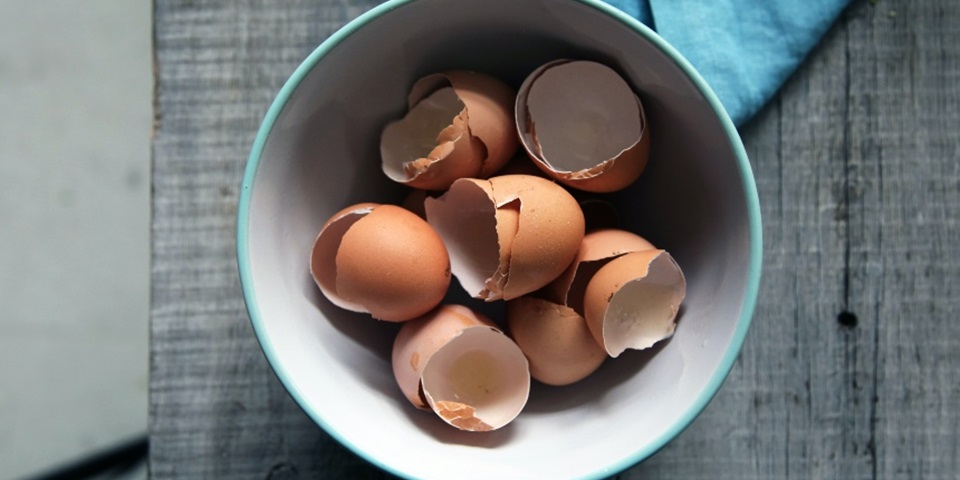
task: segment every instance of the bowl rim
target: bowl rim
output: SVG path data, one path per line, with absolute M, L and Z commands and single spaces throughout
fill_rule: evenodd
M 649 443 L 638 449 L 631 455 L 611 465 L 599 466 L 589 478 L 604 478 L 615 472 L 621 472 L 649 458 L 686 429 L 716 395 L 732 368 L 740 352 L 754 314 L 758 296 L 762 266 L 762 231 L 759 198 L 751 165 L 737 129 L 717 96 L 700 74 L 682 54 L 650 28 L 631 16 L 600 0 L 569 0 L 588 6 L 618 21 L 646 39 L 673 61 L 700 91 L 718 118 L 734 153 L 747 206 L 748 235 L 750 246 L 748 272 L 741 312 L 729 344 L 714 373 L 708 380 L 700 394 L 676 422 Z M 274 373 L 304 412 L 328 434 L 357 455 L 381 469 L 401 477 L 410 478 L 409 474 L 383 462 L 361 449 L 328 424 L 320 414 L 305 399 L 282 364 L 276 360 L 275 347 L 267 339 L 253 284 L 250 262 L 249 227 L 250 205 L 254 181 L 266 142 L 279 116 L 304 78 L 326 55 L 344 40 L 379 17 L 395 9 L 421 0 L 389 0 L 363 13 L 330 35 L 302 61 L 280 89 L 265 115 L 255 137 L 242 179 L 237 214 L 237 244 L 236 251 L 241 287 L 248 315 L 259 344 Z

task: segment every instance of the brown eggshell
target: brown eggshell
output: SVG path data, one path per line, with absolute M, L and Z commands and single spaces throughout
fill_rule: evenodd
M 426 399 L 419 395 L 420 374 L 427 360 L 441 347 L 465 328 L 480 326 L 495 327 L 494 323 L 487 317 L 464 306 L 458 305 L 442 305 L 420 317 L 404 323 L 398 332 L 393 345 L 392 354 L 392 367 L 397 383 L 405 397 L 419 409 L 429 409 Z
M 507 205 L 516 200 L 520 202 L 519 226 L 511 247 L 508 278 L 503 290 L 503 298 L 507 300 L 519 297 L 543 287 L 563 272 L 575 257 L 585 232 L 585 221 L 578 203 L 568 192 L 558 185 L 546 179 L 525 175 L 504 175 L 490 178 L 491 185 L 497 205 Z
M 607 357 L 605 350 L 595 341 L 584 319 L 570 308 L 527 295 L 511 301 L 507 305 L 507 322 L 510 335 L 527 357 L 530 364 L 530 372 L 532 377 L 545 384 L 560 386 L 575 383 L 596 371 Z
M 480 141 L 470 134 L 468 111 L 452 87 L 438 89 L 411 106 L 409 112 L 400 120 L 389 123 L 384 129 L 381 135 L 380 145 L 382 168 L 385 174 L 394 181 L 416 188 L 430 190 L 441 190 L 447 188 L 457 178 L 477 176 L 481 170 L 485 149 Z
M 441 302 L 449 286 L 450 278 L 449 257 L 441 239 L 425 221 L 403 208 L 391 205 L 362 204 L 343 210 L 329 220 L 318 237 L 311 255 L 311 270 L 316 282 L 325 296 L 337 305 L 354 311 L 369 312 L 374 318 L 390 321 L 405 321 L 426 313 Z
M 450 252 L 452 272 L 471 296 L 489 301 L 515 298 L 541 288 L 562 273 L 576 254 L 584 233 L 584 218 L 576 200 L 560 186 L 546 179 L 524 175 L 495 176 L 488 180 L 464 179 L 455 182 L 443 196 L 425 201 L 428 221 L 444 240 Z
M 424 397 L 435 413 L 447 423 L 462 430 L 475 431 L 490 431 L 503 427 L 515 419 L 525 405 L 529 396 L 530 384 L 529 364 L 523 353 L 515 343 L 498 329 L 491 327 L 471 327 L 463 330 L 435 352 L 427 361 L 421 373 L 421 388 Z
M 648 250 L 625 254 L 610 261 L 595 273 L 587 286 L 584 298 L 584 307 L 587 324 L 596 341 L 613 357 L 618 357 L 625 349 L 645 349 L 672 335 L 676 325 L 675 321 L 686 290 L 685 279 L 679 267 L 672 257 L 664 250 Z
M 458 178 L 487 178 L 505 165 L 516 152 L 519 146 L 512 109 L 515 91 L 500 80 L 485 74 L 461 70 L 456 70 L 426 76 L 415 82 L 408 97 L 409 111 L 403 119 L 388 124 L 381 136 L 381 155 L 383 172 L 393 180 L 419 189 L 444 190 Z
M 343 209 L 329 218 L 322 227 L 316 239 L 311 252 L 310 265 L 310 271 L 317 285 L 326 298 L 339 307 L 352 311 L 364 313 L 370 313 L 367 309 L 361 305 L 349 302 L 338 294 L 336 290 L 336 257 L 344 234 L 359 220 L 364 217 L 380 204 L 374 203 L 360 203 Z
M 528 76 L 519 90 L 515 104 L 515 114 L 517 129 L 523 147 L 538 166 L 551 177 L 570 187 L 592 192 L 610 192 L 622 189 L 634 182 L 645 168 L 650 153 L 650 136 L 642 104 L 630 87 L 615 71 L 600 63 L 588 61 L 556 60 L 540 67 Z
M 459 429 L 473 431 L 489 431 L 502 427 L 514 419 L 526 403 L 530 387 L 529 367 L 526 358 L 516 344 L 499 330 L 488 318 L 466 307 L 458 305 L 444 305 L 427 314 L 404 324 L 395 338 L 392 354 L 392 366 L 398 385 L 406 398 L 417 408 L 431 410 L 447 423 Z
M 626 253 L 639 251 L 650 250 L 655 248 L 649 241 L 634 233 L 620 229 L 602 229 L 586 233 L 575 258 L 568 267 L 559 277 L 544 288 L 542 295 L 554 302 L 571 307 L 579 314 L 583 315 L 583 297 L 587 284 L 593 275 L 609 260 Z
M 463 70 L 454 70 L 426 77 L 417 83 L 436 84 L 438 76 L 450 84 L 465 105 L 469 116 L 469 126 L 471 133 L 483 143 L 486 153 L 479 175 L 480 178 L 488 178 L 499 170 L 513 157 L 519 146 L 519 141 L 516 136 L 513 106 L 517 92 L 507 84 L 492 76 L 476 72 Z

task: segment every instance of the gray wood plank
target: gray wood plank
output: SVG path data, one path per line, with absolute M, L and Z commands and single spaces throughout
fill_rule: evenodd
M 954 2 L 880 2 L 855 2 L 770 106 L 742 132 L 754 165 L 764 216 L 765 265 L 760 304 L 740 360 L 719 395 L 698 420 L 671 445 L 623 477 L 731 478 L 958 478 L 960 415 L 960 360 L 957 241 L 960 235 L 957 167 L 960 85 L 957 81 L 960 43 L 955 29 L 960 11 Z
M 332 32 L 376 2 L 271 2 L 159 1 L 155 3 L 156 101 L 153 178 L 150 426 L 150 473 L 157 478 L 286 478 L 301 475 L 312 477 L 329 471 L 348 477 L 368 478 L 382 476 L 379 471 L 348 452 L 313 424 L 288 396 L 270 370 L 258 346 L 244 309 L 235 261 L 235 221 L 237 194 L 245 161 L 260 120 L 284 80 L 311 50 Z
M 771 104 L 742 133 L 756 173 L 764 220 L 765 262 L 761 300 L 741 356 L 719 394 L 692 426 L 652 458 L 622 474 L 622 478 L 760 479 L 773 478 L 958 478 L 960 451 L 960 254 L 960 137 L 960 4 L 951 0 L 856 0 Z M 246 156 L 260 119 L 285 78 L 322 39 L 377 1 L 219 2 L 199 0 L 155 3 L 157 81 L 153 179 L 151 353 L 151 473 L 159 477 L 386 477 L 323 434 L 294 404 L 269 370 L 250 328 L 240 294 L 234 256 L 235 198 Z

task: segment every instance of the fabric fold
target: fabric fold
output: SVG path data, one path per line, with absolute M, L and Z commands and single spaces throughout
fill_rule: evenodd
M 850 0 L 810 0 L 802 2 L 790 0 L 606 0 L 609 4 L 636 18 L 653 29 L 680 52 L 701 74 L 717 95 L 735 124 L 741 127 L 769 101 L 815 46 L 847 5 Z

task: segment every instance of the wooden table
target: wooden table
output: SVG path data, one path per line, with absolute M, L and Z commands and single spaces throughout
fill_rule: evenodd
M 764 269 L 758 309 L 739 359 L 718 395 L 691 427 L 649 460 L 622 474 L 620 478 L 749 479 L 788 478 L 867 479 L 960 479 L 960 211 L 960 3 L 955 0 L 855 0 L 776 98 L 742 131 L 758 184 L 764 223 Z M 379 478 L 387 476 L 334 442 L 299 409 L 275 378 L 259 348 L 245 312 L 235 260 L 235 214 L 242 171 L 258 124 L 284 80 L 315 46 L 343 24 L 378 3 L 374 0 L 252 1 L 155 1 L 156 102 L 153 177 L 150 421 L 150 472 L 157 477 L 252 478 Z

